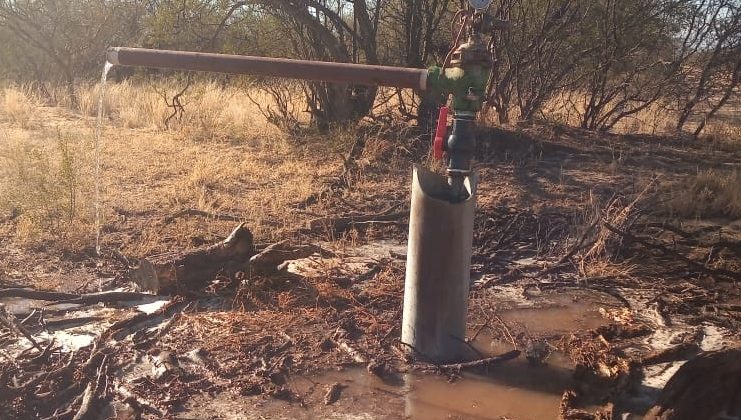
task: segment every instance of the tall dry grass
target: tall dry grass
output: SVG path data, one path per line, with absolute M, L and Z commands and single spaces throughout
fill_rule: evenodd
M 92 220 L 91 206 L 88 199 L 92 194 L 92 157 L 90 153 L 90 139 L 77 132 L 58 131 L 30 132 L 16 132 L 6 136 L 0 148 L 0 214 L 6 214 L 15 220 L 15 235 L 23 243 L 32 244 L 46 241 L 50 236 L 65 240 L 69 246 L 78 246 L 92 238 L 89 228 Z
M 619 121 L 610 131 L 621 134 L 642 134 L 676 136 L 685 134 L 677 132 L 676 125 L 678 118 L 677 104 L 672 102 L 659 100 L 647 107 Z M 583 93 L 572 91 L 562 91 L 546 102 L 539 116 L 548 121 L 571 126 L 579 126 L 586 107 L 585 97 Z M 726 105 L 713 119 L 709 120 L 701 135 L 702 139 L 737 145 L 741 144 L 741 102 L 737 100 Z M 685 130 L 690 133 L 699 123 L 699 117 L 695 116 L 689 120 Z M 492 110 L 485 115 L 485 120 L 494 123 L 496 115 Z M 514 109 L 509 116 L 512 121 L 517 121 L 519 116 Z
M 212 81 L 195 82 L 181 97 L 183 107 L 182 112 L 175 113 L 176 109 L 170 106 L 173 96 L 182 90 L 182 84 L 174 80 L 168 80 L 147 85 L 135 84 L 127 81 L 107 84 L 104 99 L 104 108 L 109 121 L 116 126 L 129 129 L 156 129 L 162 131 L 167 129 L 190 139 L 203 141 L 222 140 L 240 140 L 263 136 L 267 134 L 279 135 L 279 131 L 268 125 L 251 98 L 267 104 L 270 99 L 258 92 L 231 86 L 226 88 Z M 81 113 L 90 116 L 96 116 L 101 84 L 81 86 L 78 90 L 78 100 Z
M 102 176 L 94 178 L 94 135 L 99 85 L 82 86 L 78 91 L 79 110 L 45 106 L 26 89 L 9 87 L 13 103 L 29 104 L 25 114 L 33 118 L 34 124 L 16 124 L 17 107 L 0 109 L 0 220 L 13 220 L 0 226 L 3 230 L 12 229 L 16 238 L 29 246 L 55 238 L 68 247 L 90 246 L 93 240 L 93 194 L 95 182 L 100 182 L 104 230 L 114 230 L 122 214 L 153 214 L 160 219 L 185 208 L 235 215 L 248 221 L 256 237 L 266 240 L 281 238 L 283 231 L 301 226 L 306 215 L 293 209 L 295 204 L 321 188 L 325 179 L 342 165 L 339 157 L 353 142 L 353 130 L 335 133 L 307 148 L 266 123 L 248 94 L 266 104 L 267 98 L 260 99 L 257 92 L 247 92 L 206 82 L 195 83 L 183 98 L 185 113 L 165 130 L 164 119 L 171 112 L 158 92 L 166 91 L 169 96 L 181 89 L 176 83 L 159 87 L 139 86 L 127 82 L 109 85 L 104 100 L 106 112 L 104 134 L 101 142 Z M 165 227 L 156 223 L 145 223 L 137 228 L 135 240 L 121 239 L 119 233 L 103 234 L 103 245 L 115 246 L 130 255 L 142 256 L 163 249 L 162 235 L 173 235 L 187 247 L 194 235 L 213 235 L 212 231 L 228 231 L 229 227 L 217 222 L 204 224 L 199 218 L 182 218 Z
M 266 239 L 279 239 L 286 229 L 296 229 L 307 216 L 296 209 L 295 204 L 322 188 L 329 176 L 341 172 L 342 160 L 360 133 L 352 129 L 340 129 L 328 134 L 305 134 L 307 141 L 297 141 L 269 124 L 258 110 L 271 102 L 269 97 L 256 91 L 204 81 L 196 82 L 183 97 L 184 115 L 171 119 L 168 129 L 163 122 L 172 111 L 163 100 L 162 93 L 169 98 L 182 89 L 182 82 L 173 80 L 144 85 L 127 82 L 109 84 L 104 99 L 106 114 L 103 142 L 103 174 L 97 181 L 93 176 L 93 136 L 100 85 L 80 86 L 78 93 L 79 111 L 73 112 L 61 107 L 46 107 L 30 88 L 6 86 L 0 94 L 0 216 L 17 214 L 16 233 L 23 238 L 41 237 L 48 234 L 70 238 L 79 232 L 84 241 L 89 241 L 92 233 L 93 184 L 100 181 L 103 194 L 104 226 L 120 218 L 115 208 L 124 209 L 128 212 L 168 214 L 183 208 L 195 208 L 209 212 L 235 214 L 248 220 L 256 235 Z M 709 210 L 681 208 L 682 197 L 694 197 L 689 202 L 713 201 L 712 207 L 726 208 L 726 214 L 738 214 L 738 174 L 718 185 L 710 183 L 722 177 L 701 174 L 695 183 L 686 185 L 685 192 L 675 189 L 679 201 L 671 205 L 677 214 L 707 214 Z M 378 165 L 390 165 L 399 142 L 390 145 L 387 134 L 369 135 L 364 155 L 358 162 L 358 191 L 373 191 L 375 183 L 389 181 L 375 175 Z M 162 227 L 145 223 L 135 242 L 123 244 L 134 255 L 143 255 L 159 249 Z M 657 133 L 669 126 L 669 118 L 646 121 L 640 119 L 652 114 L 650 110 L 621 130 Z M 186 242 L 193 230 L 204 229 L 194 221 L 178 221 L 174 226 Z M 561 115 L 561 122 L 569 122 L 569 115 Z M 400 139 L 407 135 L 398 130 Z
M 15 86 L 3 87 L 0 93 L 0 121 L 4 121 L 8 122 L 13 126 L 21 128 L 29 128 L 34 119 L 34 114 L 39 103 L 36 97 L 26 88 Z
M 686 218 L 727 218 L 734 219 L 741 218 L 741 171 L 736 169 L 730 171 L 706 170 L 665 186 L 663 193 L 667 198 L 663 205 L 670 216 Z

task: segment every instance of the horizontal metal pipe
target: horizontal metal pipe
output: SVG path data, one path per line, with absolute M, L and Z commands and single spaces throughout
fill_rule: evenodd
M 192 52 L 119 47 L 108 48 L 107 59 L 112 65 L 148 67 L 224 73 L 270 76 L 307 80 L 377 86 L 388 86 L 426 90 L 428 69 L 404 68 L 383 66 L 288 59 Z

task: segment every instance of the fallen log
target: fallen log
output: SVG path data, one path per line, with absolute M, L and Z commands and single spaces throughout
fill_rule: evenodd
M 116 291 L 85 294 L 80 294 L 60 292 L 42 291 L 25 288 L 10 288 L 8 289 L 0 289 L 0 298 L 6 298 L 10 297 L 55 302 L 48 305 L 60 304 L 71 304 L 90 305 L 100 303 L 110 303 L 115 302 L 140 300 L 153 297 L 153 295 L 145 293 Z
M 48 305 L 63 304 L 68 304 L 91 305 L 99 303 L 109 303 L 141 300 L 154 297 L 154 295 L 147 293 L 114 291 L 94 293 L 80 295 L 74 298 L 56 301 L 56 302 Z
M 267 274 L 278 271 L 280 266 L 286 261 L 306 258 L 316 253 L 324 253 L 321 247 L 311 244 L 297 246 L 292 244 L 288 240 L 284 240 L 267 246 L 264 250 L 250 258 L 249 263 L 250 270 L 254 273 L 262 273 Z
M 183 252 L 169 252 L 141 259 L 138 266 L 131 273 L 132 280 L 144 290 L 152 291 L 158 294 L 177 294 L 199 289 L 209 284 L 219 272 L 231 273 L 244 270 L 249 260 L 255 254 L 252 234 L 245 224 L 241 222 L 224 241 L 207 247 Z
M 642 366 L 647 366 L 689 359 L 701 351 L 700 346 L 694 343 L 681 343 L 671 347 L 653 352 L 643 357 L 641 360 Z
M 25 288 L 7 288 L 5 289 L 0 289 L 0 298 L 15 297 L 37 300 L 52 301 L 56 301 L 80 298 L 79 294 L 59 292 L 42 291 Z

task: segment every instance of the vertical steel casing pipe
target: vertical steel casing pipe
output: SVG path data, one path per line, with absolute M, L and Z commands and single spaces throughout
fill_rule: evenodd
M 460 201 L 451 200 L 451 188 L 446 177 L 427 170 L 415 165 L 413 177 L 402 326 L 402 341 L 413 355 L 435 362 L 444 362 L 458 360 L 465 355 L 466 319 L 469 287 L 476 191 L 477 180 L 475 174 L 466 178 L 463 183 L 469 194 L 468 200 Z

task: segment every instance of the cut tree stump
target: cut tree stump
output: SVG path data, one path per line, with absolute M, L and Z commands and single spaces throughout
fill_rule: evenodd
M 218 273 L 232 274 L 246 269 L 249 260 L 255 253 L 252 232 L 241 222 L 224 241 L 210 246 L 193 250 L 176 252 L 169 252 L 141 259 L 138 266 L 131 273 L 133 279 L 142 289 L 147 290 L 160 294 L 177 294 L 202 288 L 208 285 Z

